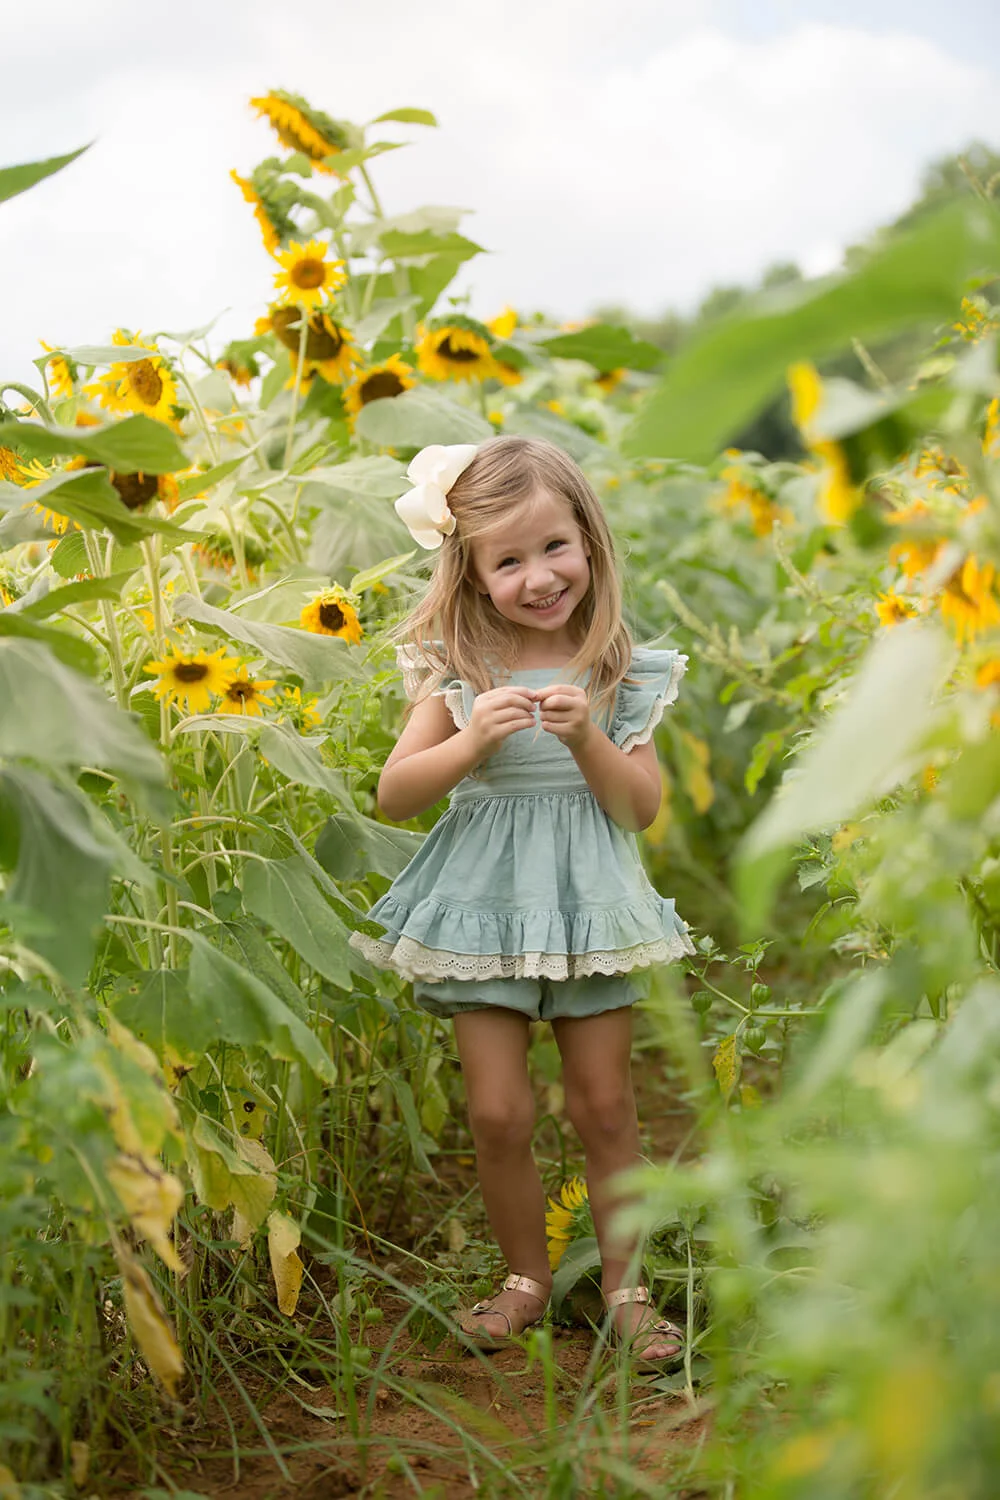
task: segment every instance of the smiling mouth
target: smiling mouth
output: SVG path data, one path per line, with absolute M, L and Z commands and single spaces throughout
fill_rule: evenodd
M 561 600 L 567 592 L 567 588 L 540 599 L 529 603 L 524 606 L 537 612 L 546 612 L 556 606 Z

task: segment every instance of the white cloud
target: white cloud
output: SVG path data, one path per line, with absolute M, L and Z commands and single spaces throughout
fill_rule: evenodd
M 0 333 L 0 374 L 24 381 L 40 337 L 65 343 L 101 341 L 119 324 L 148 329 L 196 326 L 231 306 L 219 327 L 225 337 L 250 328 L 270 287 L 270 265 L 228 169 L 245 169 L 273 149 L 273 137 L 247 108 L 247 97 L 272 85 L 300 91 L 331 112 L 364 120 L 399 103 L 428 106 L 441 116 L 441 131 L 405 130 L 416 144 L 374 164 L 388 212 L 400 212 L 424 202 L 460 203 L 476 210 L 465 230 L 492 251 L 464 272 L 477 311 L 488 315 L 506 302 L 578 316 L 599 301 L 622 300 L 644 310 L 690 304 L 713 282 L 747 279 L 772 260 L 794 258 L 810 269 L 828 268 L 836 253 L 910 200 L 923 162 L 979 136 L 1000 139 L 1000 97 L 987 68 L 957 61 L 920 37 L 807 24 L 766 40 L 739 39 L 712 25 L 714 0 L 626 0 L 612 8 L 603 0 L 508 0 L 500 15 L 454 0 L 385 0 L 377 7 L 306 5 L 278 10 L 272 0 L 174 5 L 169 28 L 114 0 L 87 7 L 51 0 L 40 21 L 23 25 L 5 62 L 3 149 L 8 161 L 50 154 L 96 136 L 94 150 L 64 173 L 0 209 L 0 251 L 5 291 Z

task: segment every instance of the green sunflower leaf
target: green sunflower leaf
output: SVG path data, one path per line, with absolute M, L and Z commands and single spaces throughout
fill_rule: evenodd
M 621 367 L 645 371 L 659 364 L 664 358 L 664 351 L 648 341 L 638 339 L 626 328 L 608 324 L 596 323 L 580 330 L 543 340 L 540 345 L 551 355 L 558 358 L 582 360 L 594 365 L 599 372 L 607 372 Z
M 40 424 L 14 421 L 0 422 L 0 443 L 28 456 L 48 459 L 63 455 L 80 455 L 119 472 L 157 474 L 172 472 L 187 467 L 188 461 L 176 437 L 165 424 L 142 414 L 135 414 L 101 428 L 76 428 L 45 427 Z
M 315 468 L 300 477 L 302 485 L 322 485 L 336 493 L 338 498 L 345 494 L 353 498 L 396 499 L 409 485 L 403 465 L 397 460 L 383 454 L 350 459 L 340 464 Z M 399 397 L 391 397 L 384 400 L 397 400 Z
M 0 202 L 13 198 L 68 165 L 90 148 L 89 144 L 62 156 L 0 169 Z
M 457 232 L 442 234 L 429 229 L 409 233 L 396 229 L 387 229 L 378 239 L 385 253 L 398 260 L 446 254 L 464 261 L 484 252 L 484 248 Z
M 0 774 L 0 821 L 8 831 L 15 830 L 12 868 L 5 884 L 9 920 L 17 933 L 19 907 L 27 914 L 30 930 L 23 935 L 27 944 L 74 986 L 85 983 L 97 935 L 107 907 L 111 870 L 124 864 L 132 875 L 136 861 L 128 847 L 116 837 L 84 795 L 26 767 L 6 767 Z
M 120 597 L 122 590 L 132 575 L 131 570 L 105 577 L 80 580 L 61 588 L 52 589 L 15 612 L 25 619 L 39 621 L 46 619 L 70 605 L 104 599 L 116 600 Z
M 438 122 L 434 114 L 427 110 L 409 107 L 404 107 L 383 113 L 370 122 L 371 124 L 396 121 L 396 122 L 421 124 L 431 127 L 436 127 Z
M 95 649 L 87 642 L 62 631 L 41 625 L 25 618 L 23 612 L 8 610 L 0 611 L 0 637 L 19 637 L 35 641 L 49 648 L 61 663 L 74 670 L 95 677 L 100 669 Z
M 349 963 L 348 930 L 320 892 L 308 869 L 297 855 L 281 860 L 251 860 L 246 862 L 242 884 L 245 907 L 292 946 L 311 968 L 340 989 L 351 990 L 352 981 Z
M 107 769 L 127 779 L 159 787 L 165 779 L 162 758 L 133 717 L 117 709 L 98 686 L 57 660 L 41 641 L 10 638 L 0 640 L 0 757 L 21 758 L 68 768 L 86 765 Z
M 351 880 L 373 873 L 393 879 L 403 870 L 422 843 L 424 835 L 413 831 L 381 824 L 352 810 L 329 817 L 317 838 L 314 852 L 317 861 L 334 879 Z
M 259 623 L 209 605 L 192 595 L 184 593 L 174 602 L 174 612 L 177 617 L 191 619 L 250 647 L 269 661 L 276 663 L 301 677 L 307 687 L 318 687 L 330 682 L 361 677 L 361 666 L 345 641 L 337 637 L 314 634 L 303 629 Z
M 492 435 L 493 429 L 485 419 L 434 391 L 418 387 L 394 397 L 373 401 L 363 407 L 356 420 L 356 430 L 359 435 L 379 446 L 417 448 L 432 444 L 477 443 Z
M 910 231 L 895 235 L 869 256 L 855 274 L 834 277 L 817 284 L 778 290 L 759 299 L 749 310 L 737 312 L 710 325 L 671 361 L 666 373 L 626 435 L 622 449 L 630 455 L 671 457 L 697 463 L 708 462 L 783 386 L 788 366 L 796 360 L 823 358 L 859 339 L 865 343 L 886 339 L 909 327 L 951 319 L 969 279 L 981 272 L 995 272 L 1000 260 L 1000 217 L 995 208 L 970 195 L 929 214 Z
M 273 1058 L 303 1064 L 325 1083 L 336 1083 L 336 1068 L 315 1034 L 259 979 L 221 952 L 202 934 L 192 932 L 189 978 L 189 1020 L 204 1043 L 200 1051 L 212 1041 L 224 1041 L 230 1045 L 260 1049 Z

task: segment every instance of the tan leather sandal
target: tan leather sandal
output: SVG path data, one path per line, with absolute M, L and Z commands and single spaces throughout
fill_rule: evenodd
M 511 1274 L 504 1281 L 502 1290 L 520 1291 L 534 1297 L 541 1303 L 541 1309 L 537 1316 L 524 1323 L 518 1334 L 514 1334 L 510 1316 L 502 1309 L 495 1306 L 492 1301 L 479 1301 L 464 1315 L 462 1319 L 474 1318 L 492 1314 L 502 1317 L 507 1323 L 508 1333 L 495 1336 L 482 1329 L 470 1329 L 463 1321 L 458 1322 L 465 1340 L 481 1350 L 494 1350 L 510 1344 L 527 1328 L 540 1321 L 548 1304 L 551 1291 L 545 1285 L 529 1277 Z
M 613 1312 L 617 1307 L 632 1303 L 653 1305 L 649 1288 L 643 1285 L 633 1287 L 622 1288 L 605 1295 L 605 1302 L 611 1318 L 611 1329 L 612 1335 L 619 1348 L 629 1353 L 634 1362 L 639 1368 L 661 1370 L 671 1368 L 683 1362 L 686 1333 L 674 1323 L 664 1318 L 642 1324 L 630 1335 L 622 1335 L 614 1323 Z M 665 1336 L 678 1343 L 679 1347 L 675 1352 L 657 1357 L 646 1356 L 641 1351 L 633 1352 L 633 1347 L 637 1342 L 649 1344 L 652 1335 Z

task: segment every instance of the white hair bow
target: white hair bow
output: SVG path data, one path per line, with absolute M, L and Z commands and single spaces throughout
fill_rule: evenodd
M 478 450 L 476 445 L 431 445 L 422 449 L 409 464 L 406 474 L 415 486 L 395 501 L 395 509 L 417 543 L 426 550 L 441 547 L 443 537 L 454 532 L 456 524 L 454 515 L 447 503 L 447 496 L 453 484 L 469 465 Z

